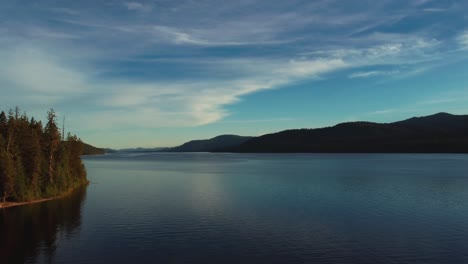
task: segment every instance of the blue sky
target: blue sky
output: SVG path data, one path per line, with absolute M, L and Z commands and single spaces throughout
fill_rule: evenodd
M 387 122 L 444 111 L 457 114 L 468 114 L 468 2 L 419 0 L 343 1 L 323 0 L 315 1 L 251 0 L 229 1 L 204 0 L 196 1 L 157 0 L 149 1 L 111 1 L 1 0 L 0 5 L 0 102 L 2 109 L 19 106 L 30 115 L 43 119 L 48 108 L 54 107 L 60 118 L 66 116 L 68 130 L 94 145 L 114 148 L 172 146 L 191 139 L 208 138 L 221 134 L 259 135 L 291 128 L 315 128 L 347 121 L 365 120 Z

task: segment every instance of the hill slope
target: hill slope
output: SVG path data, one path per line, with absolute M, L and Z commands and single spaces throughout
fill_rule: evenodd
M 83 144 L 83 150 L 82 155 L 101 155 L 106 153 L 105 149 L 95 147 L 91 145 L 84 143 Z
M 251 139 L 253 137 L 248 137 L 233 135 L 222 135 L 210 139 L 202 140 L 195 140 L 187 142 L 180 146 L 172 148 L 165 149 L 162 151 L 175 152 L 210 152 L 232 147 L 237 146 Z
M 381 124 L 368 122 L 358 122 L 344 123 L 331 127 L 316 129 L 301 129 L 289 130 L 254 138 L 238 146 L 227 149 L 227 151 L 238 152 L 322 152 L 337 153 L 341 152 L 374 153 L 468 153 L 468 115 L 453 115 L 445 113 L 440 113 L 430 116 L 420 117 L 392 123 Z

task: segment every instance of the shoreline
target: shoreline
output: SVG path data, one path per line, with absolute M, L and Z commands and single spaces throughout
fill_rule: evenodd
M 47 198 L 43 198 L 30 201 L 22 202 L 4 202 L 6 203 L 0 202 L 0 209 L 2 209 L 20 206 L 27 205 L 44 202 L 64 198 L 69 195 L 71 194 L 77 189 L 83 186 L 89 185 L 89 181 L 87 181 L 87 182 L 69 190 L 63 194 L 58 196 Z

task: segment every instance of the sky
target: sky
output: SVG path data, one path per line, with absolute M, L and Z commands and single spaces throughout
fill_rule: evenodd
M 77 134 L 83 141 L 101 147 L 117 148 L 174 146 L 189 140 L 208 138 L 223 134 L 233 134 L 254 136 L 295 128 L 317 128 L 343 122 L 363 120 L 378 122 L 389 122 L 441 112 L 468 114 L 468 1 L 444 0 L 347 0 L 306 0 L 241 0 L 233 1 L 199 0 L 96 1 L 84 0 L 0 0 L 0 105 L 3 111 L 18 106 L 30 116 L 44 120 L 48 109 L 52 108 L 57 112 L 59 123 L 66 117 L 66 132 Z

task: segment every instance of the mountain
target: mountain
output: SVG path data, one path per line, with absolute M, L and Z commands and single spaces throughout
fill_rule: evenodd
M 84 143 L 82 144 L 84 145 L 82 155 L 101 155 L 106 153 L 105 149 L 95 147 L 91 145 Z
M 115 153 L 119 151 L 111 148 L 103 148 L 105 154 L 106 153 Z
M 112 151 L 115 152 L 161 152 L 166 150 L 167 148 L 160 147 L 154 148 L 145 148 L 139 147 L 137 148 L 130 148 L 115 150 Z
M 187 142 L 180 146 L 172 148 L 165 149 L 162 151 L 175 152 L 211 152 L 233 147 L 244 143 L 253 137 L 247 137 L 235 135 L 222 135 L 210 139 L 202 140 L 195 140 Z
M 411 118 L 403 121 L 391 123 L 354 122 L 342 123 L 332 127 L 313 129 L 301 129 L 289 130 L 265 135 L 252 139 L 234 147 L 224 149 L 224 151 L 237 152 L 282 153 L 298 152 L 349 153 L 468 153 L 468 115 L 453 115 L 446 113 L 439 113 L 431 116 Z

